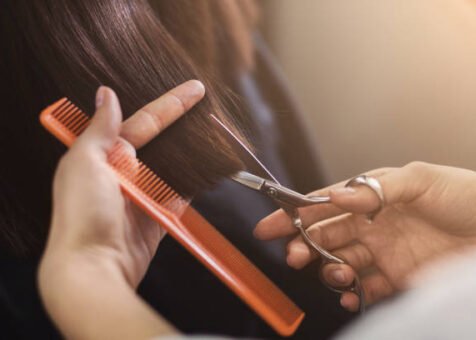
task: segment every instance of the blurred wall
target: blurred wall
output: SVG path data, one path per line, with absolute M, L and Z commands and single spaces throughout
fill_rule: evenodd
M 421 160 L 476 169 L 476 1 L 456 0 L 259 0 L 263 5 L 264 32 L 312 123 L 320 144 L 320 153 L 333 180 L 345 178 L 369 169 L 384 166 L 400 166 L 412 160 Z

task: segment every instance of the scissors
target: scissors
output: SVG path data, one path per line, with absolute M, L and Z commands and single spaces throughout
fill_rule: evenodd
M 276 179 L 245 144 L 223 123 L 218 119 L 215 115 L 211 114 L 212 120 L 218 128 L 224 130 L 224 136 L 230 145 L 244 164 L 247 171 L 240 171 L 230 177 L 234 181 L 238 183 L 263 194 L 273 200 L 290 217 L 292 224 L 299 232 L 308 246 L 319 254 L 321 258 L 321 269 L 319 272 L 321 282 L 331 290 L 338 293 L 352 292 L 358 295 L 359 299 L 359 310 L 361 313 L 365 311 L 365 295 L 357 274 L 350 286 L 338 288 L 332 286 L 322 277 L 322 267 L 328 264 L 347 264 L 344 260 L 332 254 L 313 241 L 302 222 L 298 209 L 300 207 L 304 207 L 313 205 L 330 203 L 330 196 L 307 196 L 280 185 Z M 363 184 L 367 186 L 364 176 L 359 176 L 348 182 L 347 185 Z M 378 211 L 372 213 L 371 219 Z M 381 199 L 380 192 L 377 193 Z M 375 188 L 370 188 L 375 191 Z

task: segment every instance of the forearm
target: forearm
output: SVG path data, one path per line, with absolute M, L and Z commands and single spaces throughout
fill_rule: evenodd
M 40 286 L 41 294 L 47 310 L 51 317 L 65 337 L 73 339 L 149 339 L 155 336 L 176 333 L 173 328 L 138 297 L 135 291 L 131 288 L 121 271 L 118 267 L 110 262 L 100 261 L 95 261 L 91 259 L 65 259 L 60 257 L 61 260 L 55 259 L 51 262 L 46 258 L 40 270 Z

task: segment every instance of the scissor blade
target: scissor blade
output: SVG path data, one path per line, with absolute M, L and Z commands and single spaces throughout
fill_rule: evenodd
M 239 172 L 231 176 L 231 179 L 247 187 L 255 190 L 260 191 L 266 181 L 262 178 L 258 176 L 256 176 L 246 171 L 239 171 Z
M 222 122 L 218 119 L 215 115 L 211 114 L 214 124 L 225 132 L 224 136 L 233 149 L 237 154 L 243 162 L 249 171 L 252 172 L 258 176 L 271 180 L 276 183 L 279 184 L 279 183 L 276 179 L 270 172 L 259 160 L 245 144 Z

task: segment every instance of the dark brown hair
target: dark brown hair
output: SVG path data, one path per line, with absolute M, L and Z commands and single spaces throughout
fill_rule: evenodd
M 139 156 L 179 193 L 187 197 L 209 187 L 240 168 L 241 164 L 209 120 L 209 113 L 215 113 L 224 121 L 236 123 L 227 100 L 228 93 L 222 84 L 242 69 L 252 67 L 252 47 L 249 36 L 256 17 L 251 1 L 205 0 L 119 0 L 61 0 L 30 1 L 26 0 L 6 0 L 0 6 L 0 34 L 2 45 L 0 69 L 4 91 L 1 96 L 2 111 L 0 119 L 1 146 L 0 189 L 0 230 L 4 244 L 24 252 L 46 232 L 50 207 L 50 187 L 55 165 L 63 148 L 42 130 L 37 121 L 37 114 L 44 106 L 65 95 L 87 112 L 93 112 L 94 94 L 99 85 L 104 84 L 113 88 L 119 96 L 125 117 L 168 90 L 189 79 L 198 79 L 206 84 L 207 97 L 190 112 L 139 152 Z

